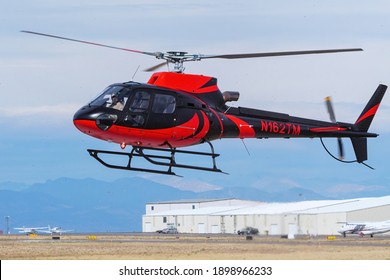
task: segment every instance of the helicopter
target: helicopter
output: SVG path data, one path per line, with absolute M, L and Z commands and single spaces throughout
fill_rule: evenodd
M 226 173 L 217 167 L 216 158 L 221 155 L 216 153 L 211 141 L 219 139 L 230 138 L 244 139 L 249 138 L 320 138 L 324 148 L 334 159 L 347 163 L 357 162 L 372 168 L 364 162 L 368 159 L 367 146 L 367 138 L 378 137 L 376 133 L 368 132 L 369 128 L 387 89 L 386 85 L 380 84 L 355 122 L 351 123 L 337 122 L 329 96 L 325 101 L 330 117 L 330 122 L 293 116 L 287 114 L 251 108 L 229 106 L 227 102 L 238 101 L 240 94 L 236 91 L 220 91 L 215 77 L 184 73 L 184 63 L 190 61 L 198 61 L 206 59 L 235 59 L 331 53 L 363 51 L 359 48 L 253 53 L 212 55 L 192 54 L 181 51 L 157 52 L 146 52 L 31 31 L 21 30 L 25 33 L 120 50 L 154 57 L 165 61 L 144 71 L 154 71 L 165 65 L 173 64 L 173 70 L 153 73 L 147 83 L 143 83 L 132 81 L 116 83 L 108 86 L 100 95 L 78 110 L 74 115 L 73 121 L 78 130 L 92 137 L 119 144 L 122 150 L 131 145 L 131 152 L 88 149 L 90 155 L 106 167 L 125 170 L 175 175 L 174 168 L 179 168 Z M 178 155 L 199 156 L 210 161 L 208 165 L 200 165 L 178 162 Z M 342 138 L 350 138 L 356 159 L 349 161 L 344 160 Z M 338 138 L 339 157 L 334 156 L 325 146 L 322 138 Z M 182 148 L 208 143 L 210 152 L 187 150 Z M 113 156 L 123 159 L 122 163 L 108 162 L 107 157 Z M 151 166 L 146 167 L 137 165 L 135 158 L 141 158 Z

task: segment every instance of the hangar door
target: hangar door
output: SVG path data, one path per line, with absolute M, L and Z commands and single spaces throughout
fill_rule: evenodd
M 297 233 L 297 225 L 293 223 L 289 223 L 288 226 L 288 237 L 289 239 L 293 239 L 294 237 Z
M 280 235 L 281 233 L 279 224 L 271 224 L 270 229 L 270 230 L 269 234 L 272 235 Z
M 203 223 L 198 223 L 198 233 L 206 233 L 205 230 L 205 224 Z
M 221 232 L 220 231 L 219 225 L 212 225 L 211 229 L 211 233 L 213 234 L 217 234 Z
M 152 226 L 150 222 L 145 222 L 144 225 L 144 232 L 152 232 Z

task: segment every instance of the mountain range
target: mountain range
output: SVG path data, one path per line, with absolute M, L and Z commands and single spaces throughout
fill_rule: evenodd
M 145 204 L 149 202 L 176 201 L 174 200 L 192 199 L 236 198 L 240 199 L 273 202 L 284 202 L 306 200 L 313 200 L 332 199 L 304 188 L 276 189 L 269 191 L 248 187 L 225 188 L 200 192 L 179 189 L 171 186 L 139 177 L 131 177 L 108 182 L 92 179 L 81 179 L 61 178 L 54 180 L 49 180 L 43 183 L 26 184 L 6 182 L 0 183 L 0 212 L 2 217 L 9 217 L 9 227 L 12 233 L 17 232 L 12 228 L 23 227 L 60 226 L 64 229 L 72 229 L 76 232 L 139 232 L 142 228 L 142 216 L 145 212 Z M 376 193 L 361 193 L 360 196 L 379 196 L 387 194 Z M 2 231 L 6 231 L 5 223 Z

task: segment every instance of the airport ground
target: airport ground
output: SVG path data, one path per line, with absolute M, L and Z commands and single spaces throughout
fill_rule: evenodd
M 214 234 L 194 235 L 181 234 L 175 235 L 128 233 L 121 234 L 72 234 L 55 237 L 48 235 L 27 236 L 21 235 L 0 235 L 0 260 L 7 260 L 102 260 L 234 260 L 366 260 L 390 260 L 390 236 L 375 236 L 375 238 L 354 236 L 344 238 L 340 236 L 320 236 L 314 237 L 298 236 L 293 239 L 278 237 L 255 236 L 251 237 L 232 235 L 218 235 Z

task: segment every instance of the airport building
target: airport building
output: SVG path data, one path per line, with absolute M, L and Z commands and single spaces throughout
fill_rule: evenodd
M 342 200 L 331 200 L 305 201 L 285 203 L 274 203 L 232 199 L 187 200 L 149 203 L 146 204 L 146 212 L 142 219 L 143 232 L 154 232 L 170 226 L 175 226 L 180 233 L 205 233 L 209 234 L 228 233 L 234 234 L 246 227 L 253 227 L 258 229 L 260 235 L 336 235 L 344 222 L 373 222 L 390 220 L 390 196 L 370 198 L 361 198 Z

